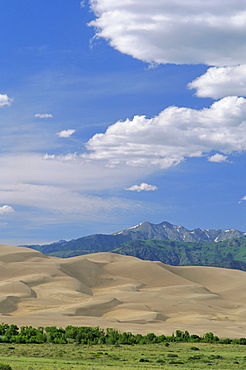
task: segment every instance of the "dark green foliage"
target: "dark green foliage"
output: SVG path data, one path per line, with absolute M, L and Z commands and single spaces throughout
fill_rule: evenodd
M 147 342 L 150 343 L 155 343 L 157 338 L 157 336 L 153 333 L 148 333 L 146 336 Z
M 209 332 L 205 334 L 204 333 L 203 340 L 204 342 L 209 343 L 214 343 L 219 341 L 219 338 L 212 333 L 213 332 Z
M 246 345 L 246 338 L 242 338 L 238 339 L 235 339 L 231 342 L 234 344 Z
M 199 342 L 201 339 L 198 335 L 194 334 L 192 334 L 189 339 L 190 342 Z
M 166 362 L 162 359 L 159 359 L 155 362 L 158 363 L 164 364 Z
M 61 328 L 57 328 L 54 326 L 50 327 L 46 327 L 45 330 L 47 334 L 47 341 L 50 342 L 60 344 L 66 344 L 67 342 L 67 340 L 65 334 L 65 329 Z
M 116 253 L 133 256 L 145 260 L 160 261 L 166 264 L 181 266 L 187 266 L 191 265 L 219 267 L 235 269 L 246 271 L 246 237 L 235 239 L 228 239 L 218 243 L 212 242 L 201 243 L 174 241 L 148 240 L 134 240 L 118 246 L 110 251 Z
M 65 336 L 68 340 L 68 338 L 73 339 L 75 340 L 77 344 L 98 344 L 98 343 L 102 344 L 106 342 L 104 332 L 104 330 L 99 328 L 100 327 L 79 327 L 68 326 L 65 330 Z
M 223 357 L 219 355 L 212 355 L 208 358 L 211 360 L 219 359 L 223 359 Z
M 180 341 L 180 342 L 184 341 L 185 342 L 189 341 L 190 336 L 188 331 L 182 332 L 181 330 L 177 330 L 176 333 L 176 340 L 174 341 Z
M 142 358 L 138 361 L 141 362 L 149 362 L 149 360 L 147 359 Z
M 8 364 L 0 363 L 0 370 L 12 370 L 12 367 L 9 365 Z
M 0 326 L 0 335 L 5 335 L 6 331 L 9 327 L 9 325 L 7 324 L 2 323 Z
M 188 357 L 188 360 L 197 361 L 195 360 L 199 360 L 204 356 L 200 355 L 196 355 Z
M 128 344 L 128 345 L 132 344 L 136 344 L 136 339 L 134 335 L 130 332 L 125 332 L 121 334 L 119 341 L 120 344 Z
M 224 338 L 226 339 L 219 339 L 219 343 L 224 344 L 231 344 L 232 342 L 232 340 L 228 338 Z
M 30 326 L 23 326 L 20 328 L 19 335 L 17 335 L 15 342 L 24 343 L 43 343 L 47 341 L 47 336 L 45 332 L 44 334 L 44 329 L 40 327 L 37 329 L 34 328 Z
M 170 346 L 170 342 L 194 342 L 194 340 L 197 342 L 229 344 L 231 343 L 235 344 L 246 345 L 246 338 L 234 339 L 220 339 L 211 332 L 206 333 L 201 337 L 194 334 L 190 335 L 188 331 L 184 331 L 178 330 L 170 336 L 161 335 L 159 336 L 153 333 L 148 333 L 147 335 L 135 334 L 128 332 L 121 333 L 116 329 L 112 328 L 108 328 L 105 330 L 99 327 L 75 327 L 70 325 L 65 328 L 58 328 L 54 326 L 33 328 L 32 326 L 23 326 L 19 329 L 16 325 L 10 325 L 2 323 L 0 326 L 0 330 L 3 334 L 1 336 L 1 342 L 10 343 L 36 343 L 36 344 L 48 342 L 49 343 L 60 344 L 75 343 L 85 345 L 91 345 L 104 344 L 113 345 L 119 347 L 122 345 L 129 345 L 162 343 L 166 347 Z M 175 354 L 169 353 L 167 357 L 179 357 Z M 199 347 L 192 347 L 189 349 L 198 351 Z M 8 347 L 11 349 L 15 347 Z

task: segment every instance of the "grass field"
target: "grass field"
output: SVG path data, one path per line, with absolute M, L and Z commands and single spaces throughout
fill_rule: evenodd
M 72 344 L 40 344 L 36 345 L 30 344 L 0 344 L 0 363 L 9 364 L 13 370 L 76 370 L 89 369 L 93 370 L 114 369 L 124 369 L 128 370 L 133 369 L 183 369 L 246 369 L 246 346 L 240 345 L 204 344 L 206 343 L 170 343 L 169 347 L 164 344 L 138 345 L 131 346 L 127 345 L 118 346 L 98 345 L 90 347 Z

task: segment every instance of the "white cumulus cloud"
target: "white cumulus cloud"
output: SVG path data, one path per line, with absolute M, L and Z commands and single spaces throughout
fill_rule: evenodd
M 53 116 L 54 115 L 50 114 L 44 113 L 46 114 L 35 114 L 35 117 L 38 118 L 52 118 Z
M 208 158 L 208 161 L 217 163 L 228 162 L 227 158 L 228 158 L 227 156 L 217 153 L 216 154 Z
M 132 56 L 145 62 L 185 64 L 196 64 L 200 63 L 215 66 L 220 66 L 244 64 L 246 59 L 246 20 L 245 1 L 237 0 L 232 1 L 228 0 L 205 1 L 201 0 L 154 0 L 150 1 L 128 0 L 91 0 L 89 4 L 97 17 L 89 24 L 95 28 L 95 37 L 100 37 L 106 39 L 110 45 L 121 52 Z
M 119 121 L 108 127 L 105 133 L 100 133 L 93 136 L 87 143 L 87 149 L 91 152 L 84 154 L 84 158 L 107 160 L 112 167 L 122 163 L 133 166 L 157 166 L 163 168 L 167 168 L 176 165 L 188 157 L 199 157 L 214 150 L 226 155 L 235 152 L 240 152 L 246 150 L 246 99 L 237 97 L 226 97 L 212 104 L 211 107 L 200 110 L 185 108 L 179 108 L 174 106 L 166 108 L 158 115 L 148 120 L 145 116 L 136 116 L 131 120 Z
M 188 84 L 188 88 L 197 90 L 195 94 L 196 96 L 201 98 L 210 97 L 214 99 L 218 99 L 227 96 L 231 96 L 235 95 L 242 96 L 246 96 L 246 65 L 238 65 L 240 66 L 228 67 L 213 67 L 208 69 L 207 72 L 190 83 Z
M 74 135 L 75 131 L 74 129 L 69 129 L 67 130 L 62 130 L 62 131 L 57 133 L 58 136 L 62 138 L 69 138 L 73 133 Z
M 0 207 L 0 215 L 2 215 L 14 212 L 14 210 L 11 206 L 7 205 L 3 205 L 5 206 Z
M 5 105 L 10 106 L 13 99 L 10 99 L 7 94 L 0 94 L 0 107 L 7 106 Z
M 124 189 L 130 191 L 135 191 L 139 192 L 144 191 L 153 191 L 157 190 L 157 187 L 156 186 L 145 183 L 141 183 L 140 185 L 134 185 L 129 188 Z

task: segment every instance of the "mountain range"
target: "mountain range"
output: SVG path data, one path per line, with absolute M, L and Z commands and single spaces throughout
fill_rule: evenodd
M 160 240 L 170 240 L 190 242 L 217 242 L 225 240 L 225 239 L 242 237 L 246 235 L 246 233 L 239 231 L 235 229 L 224 230 L 218 229 L 213 230 L 197 228 L 193 230 L 189 230 L 182 226 L 175 226 L 168 222 L 165 221 L 159 224 L 153 224 L 148 222 L 144 222 L 137 225 L 116 233 L 112 235 L 121 235 L 126 236 L 132 240 L 138 239 L 141 240 L 157 239 Z
M 217 230 L 201 229 L 188 230 L 182 226 L 176 226 L 167 222 L 163 222 L 159 224 L 152 224 L 148 222 L 143 223 L 115 233 L 110 235 L 102 234 L 96 234 L 69 241 L 62 240 L 51 244 L 41 245 L 28 245 L 27 247 L 40 251 L 46 255 L 67 258 L 86 254 L 102 252 L 109 252 L 132 256 L 145 260 L 160 261 L 166 264 L 180 266 L 211 266 L 237 269 L 246 271 L 246 233 L 233 229 L 225 230 L 215 229 Z

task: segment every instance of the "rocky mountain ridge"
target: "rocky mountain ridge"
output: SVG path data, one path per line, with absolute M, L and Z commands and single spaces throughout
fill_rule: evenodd
M 136 240 L 146 241 L 147 240 L 171 241 L 198 243 L 210 243 L 214 242 L 218 243 L 223 240 L 235 238 L 240 238 L 246 235 L 246 233 L 234 229 L 226 230 L 216 229 L 218 230 L 199 229 L 189 230 L 181 226 L 175 226 L 168 222 L 165 221 L 159 224 L 153 224 L 149 222 L 144 222 L 140 224 L 110 235 L 104 234 L 95 234 L 68 241 L 60 240 L 62 241 L 44 245 L 28 245 L 24 246 L 27 247 L 38 250 L 47 255 L 67 257 L 84 254 L 110 251 L 122 244 Z
M 113 234 L 116 235 L 130 236 L 132 240 L 138 239 L 139 240 L 147 240 L 151 239 L 166 240 L 170 240 L 190 242 L 217 242 L 225 240 L 225 239 L 238 238 L 246 235 L 246 233 L 233 229 L 221 230 L 223 229 L 205 229 L 197 228 L 193 230 L 189 230 L 182 226 L 177 226 L 165 221 L 159 224 L 153 224 L 147 221 L 137 225 Z

